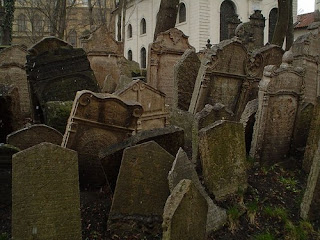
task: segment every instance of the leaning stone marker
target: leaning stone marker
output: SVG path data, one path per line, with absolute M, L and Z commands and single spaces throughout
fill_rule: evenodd
M 209 196 L 200 182 L 196 170 L 184 151 L 180 148 L 176 156 L 176 158 L 170 171 L 168 177 L 170 191 L 172 192 L 173 190 L 178 184 L 181 180 L 186 179 L 192 180 L 193 183 L 203 197 L 206 199 L 208 206 L 206 230 L 208 234 L 220 228 L 226 223 L 227 219 L 226 210 L 222 209 L 215 205 L 213 201 Z
M 164 211 L 163 218 L 164 220 L 162 225 L 163 229 L 163 240 L 185 240 L 189 239 L 196 240 L 204 240 L 206 237 L 206 216 L 208 208 L 206 200 L 192 182 L 193 181 L 184 179 L 180 181 L 171 194 L 168 199 L 165 206 Z
M 77 152 L 49 143 L 42 143 L 33 147 L 18 153 L 13 156 L 12 163 L 12 235 L 13 239 L 39 239 L 43 240 L 62 239 L 68 240 L 73 239 L 81 239 L 81 228 L 80 201 L 78 179 L 78 167 Z
M 175 158 L 167 152 L 156 143 L 152 141 L 128 148 L 124 152 L 116 187 L 114 194 L 113 201 L 109 217 L 109 227 L 111 232 L 118 235 L 125 231 L 134 231 L 131 226 L 138 225 L 148 225 L 155 236 L 161 232 L 161 227 L 163 210 L 166 200 L 170 193 L 167 180 L 168 173 Z
M 311 168 L 308 179 L 307 186 L 301 205 L 301 212 L 300 214 L 303 219 L 307 219 L 312 220 L 319 219 L 320 215 L 320 142 L 319 140 L 317 149 L 314 156 Z
M 247 185 L 247 177 L 245 164 L 246 158 L 245 141 L 243 125 L 241 123 L 221 120 L 223 121 L 218 121 L 211 125 L 199 131 L 199 144 L 200 156 L 205 184 L 209 191 L 214 194 L 216 200 L 224 200 L 228 195 L 235 194 L 240 189 L 246 189 Z
M 7 143 L 14 146 L 20 148 L 18 149 L 23 150 L 41 143 L 44 142 L 49 142 L 54 144 L 59 145 L 62 143 L 62 139 L 63 137 L 61 133 L 56 130 L 55 129 L 43 124 L 35 124 L 12 133 L 7 136 Z

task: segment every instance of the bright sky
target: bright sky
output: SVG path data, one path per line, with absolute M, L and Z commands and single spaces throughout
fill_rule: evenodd
M 298 0 L 298 14 L 308 13 L 309 12 L 313 12 L 314 10 L 315 0 Z

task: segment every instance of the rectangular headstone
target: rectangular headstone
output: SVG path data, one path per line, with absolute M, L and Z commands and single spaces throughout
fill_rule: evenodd
M 200 240 L 204 240 L 206 237 L 206 219 L 208 208 L 207 202 L 203 196 L 192 182 L 193 181 L 185 179 L 180 181 L 174 189 L 166 202 L 163 215 L 163 225 L 162 223 L 163 231 L 163 240 L 180 240 L 185 239 Z
M 77 152 L 49 143 L 42 143 L 14 155 L 12 161 L 12 235 L 13 239 L 41 239 L 45 240 L 60 239 L 70 240 L 71 239 L 81 239 L 81 227 L 80 204 Z
M 162 216 L 165 203 L 170 193 L 167 180 L 168 173 L 175 158 L 167 152 L 156 143 L 152 141 L 128 148 L 124 152 L 117 183 L 113 198 L 113 201 L 109 216 L 108 225 L 112 233 L 117 235 L 123 233 L 125 230 L 133 232 L 140 229 L 132 229 L 132 226 L 140 225 L 145 226 L 148 225 L 152 235 L 156 236 L 161 230 Z
M 214 194 L 216 200 L 223 200 L 228 196 L 237 193 L 238 190 L 245 190 L 247 186 L 246 161 L 244 129 L 242 123 L 221 120 L 199 131 L 199 142 L 200 158 L 202 166 L 204 179 L 205 184 L 210 193 Z

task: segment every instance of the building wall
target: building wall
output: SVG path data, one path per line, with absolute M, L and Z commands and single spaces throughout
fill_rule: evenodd
M 176 27 L 184 32 L 189 38 L 190 44 L 195 47 L 197 51 L 204 49 L 206 46 L 207 40 L 210 39 L 213 44 L 219 43 L 220 37 L 220 7 L 223 1 L 224 0 L 180 0 L 186 5 L 186 22 L 182 23 L 177 23 Z M 160 0 L 133 0 L 128 4 L 127 9 L 125 23 L 126 32 L 124 49 L 125 57 L 129 56 L 127 51 L 132 50 L 132 59 L 140 63 L 140 51 L 143 46 L 148 52 L 148 46 L 153 40 L 153 36 L 156 23 L 156 17 L 160 4 Z M 277 0 L 232 0 L 235 6 L 239 19 L 243 22 L 248 22 L 251 14 L 258 9 L 262 11 L 262 13 L 266 19 L 266 24 L 264 38 L 266 44 L 268 40 L 269 18 L 269 14 L 272 9 L 277 7 Z M 147 28 L 147 33 L 140 36 L 140 22 L 142 18 L 146 18 Z M 128 39 L 127 36 L 127 29 L 129 24 L 131 24 L 133 29 L 132 38 Z

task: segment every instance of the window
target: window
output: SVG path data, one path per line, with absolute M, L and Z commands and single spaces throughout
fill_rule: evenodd
M 24 14 L 20 14 L 18 17 L 18 30 L 19 32 L 23 32 L 27 30 L 26 23 L 26 16 Z
M 132 25 L 130 24 L 128 25 L 127 34 L 128 38 L 132 38 Z
M 143 18 L 140 23 L 140 34 L 143 35 L 141 34 L 146 34 L 146 20 Z
M 128 52 L 128 60 L 131 61 L 132 61 L 132 51 L 130 49 Z
M 276 8 L 274 8 L 270 11 L 269 16 L 269 26 L 268 37 L 268 41 L 271 42 L 272 40 L 275 28 L 278 16 L 278 9 Z
M 140 67 L 142 68 L 146 68 L 146 49 L 143 47 L 140 52 Z
M 72 30 L 69 32 L 68 41 L 70 44 L 71 45 L 74 47 L 78 46 L 77 45 L 77 34 L 75 30 Z
M 237 18 L 237 16 L 234 4 L 231 0 L 226 0 L 221 4 L 220 11 L 220 41 L 224 40 L 229 38 L 229 33 L 228 26 L 232 21 L 235 18 Z
M 33 30 L 38 33 L 42 32 L 43 28 L 42 30 L 42 19 L 39 15 L 35 15 L 33 19 Z
M 178 23 L 181 23 L 186 22 L 186 7 L 184 3 L 180 3 L 179 7 L 178 16 L 179 16 L 178 19 L 179 19 Z

